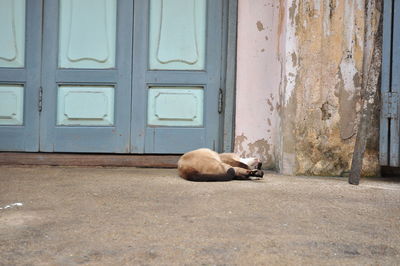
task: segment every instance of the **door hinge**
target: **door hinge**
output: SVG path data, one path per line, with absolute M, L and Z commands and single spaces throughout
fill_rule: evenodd
M 39 88 L 39 92 L 38 107 L 38 111 L 40 112 L 42 111 L 42 107 L 43 99 L 42 100 L 43 96 L 43 88 L 41 87 Z
M 398 93 L 396 92 L 387 92 L 382 94 L 382 109 L 383 117 L 386 118 L 391 118 L 396 119 L 398 116 Z
M 221 114 L 223 110 L 223 91 L 220 87 L 219 91 L 218 106 L 218 113 L 220 113 Z

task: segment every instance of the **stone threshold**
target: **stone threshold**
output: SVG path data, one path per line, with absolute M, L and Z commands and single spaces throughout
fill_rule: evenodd
M 142 155 L 132 154 L 128 155 L 126 154 L 92 154 L 60 153 L 39 153 L 17 152 L 0 152 L 0 165 L 34 165 L 57 166 L 96 166 L 119 167 L 141 167 L 164 168 L 176 168 L 179 155 Z

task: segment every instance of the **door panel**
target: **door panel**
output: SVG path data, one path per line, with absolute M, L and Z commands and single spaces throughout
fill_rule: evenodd
M 42 8 L 42 1 L 38 0 L 32 0 L 28 1 L 20 0 L 4 0 L 0 2 L 0 115 L 0 150 L 5 151 L 38 151 L 38 126 L 39 120 L 38 101 L 40 82 L 41 27 Z
M 58 90 L 57 111 L 57 125 L 72 126 L 72 125 L 79 126 L 114 126 L 114 88 L 111 86 L 59 86 Z
M 24 88 L 22 85 L 0 85 L 0 125 L 23 125 L 23 118 Z
M 157 69 L 180 70 L 203 70 L 205 66 L 206 22 L 207 12 L 206 7 L 206 0 L 174 0 L 170 1 L 156 0 L 150 1 L 149 38 L 149 68 L 153 70 Z
M 222 13 L 222 1 L 215 1 L 151 0 L 151 1 L 135 1 L 135 10 L 149 10 L 148 16 L 135 13 L 134 34 L 134 56 L 135 60 L 133 64 L 135 76 L 133 82 L 132 107 L 131 150 L 136 153 L 181 153 L 201 147 L 208 147 L 214 149 L 219 148 L 219 122 L 218 103 L 220 80 L 221 41 Z
M 4 0 L 0 2 L 0 67 L 19 67 L 23 68 L 24 66 L 25 42 L 25 18 L 26 20 L 25 11 L 25 0 Z
M 41 151 L 70 152 L 107 152 L 124 153 L 129 152 L 131 91 L 132 25 L 132 1 L 126 0 L 119 1 L 113 0 L 63 0 L 45 2 L 44 44 L 43 49 L 46 53 L 43 58 L 43 107 L 41 123 Z
M 151 87 L 148 91 L 148 126 L 203 126 L 203 96 L 204 92 L 202 87 Z
M 116 0 L 60 0 L 60 7 L 59 46 L 59 68 L 111 68 L 115 67 L 116 35 L 116 8 L 117 4 Z

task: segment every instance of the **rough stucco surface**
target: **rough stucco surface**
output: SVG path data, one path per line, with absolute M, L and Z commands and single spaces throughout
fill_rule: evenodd
M 238 36 L 237 69 L 237 81 L 235 141 L 235 152 L 244 157 L 254 156 L 262 160 L 265 168 L 275 168 L 277 144 L 279 140 L 278 136 L 280 99 L 278 90 L 281 80 L 281 67 L 279 55 L 280 42 L 278 32 L 281 27 L 279 23 L 280 6 L 279 2 L 272 0 L 260 0 L 246 1 L 240 0 L 238 8 Z
M 293 172 L 297 174 L 326 175 L 339 175 L 350 169 L 358 118 L 357 114 L 360 109 L 360 89 L 362 82 L 364 27 L 364 1 L 327 0 L 323 1 L 303 1 L 295 0 L 290 3 L 289 10 L 289 26 L 294 28 L 298 49 L 293 65 L 297 65 L 297 73 L 287 73 L 295 76 L 296 83 L 291 95 L 285 97 L 296 98 L 291 102 L 286 102 L 285 109 L 290 104 L 296 105 L 293 137 L 295 141 L 295 168 Z M 365 162 L 366 174 L 373 174 L 378 170 L 376 147 L 367 151 Z
M 360 108 L 360 89 L 362 85 L 364 44 L 364 28 L 365 4 L 364 0 L 347 1 L 343 0 L 315 0 L 249 1 L 239 0 L 238 35 L 238 64 L 235 151 L 244 156 L 260 156 L 268 166 L 275 166 L 284 174 L 330 175 L 340 175 L 350 170 Z M 377 122 L 375 118 L 364 161 L 364 174 L 373 175 L 379 172 Z

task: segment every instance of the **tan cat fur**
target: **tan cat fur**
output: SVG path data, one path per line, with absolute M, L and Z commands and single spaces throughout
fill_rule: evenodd
M 262 178 L 263 173 L 260 169 L 262 164 L 257 159 L 253 158 L 241 158 L 237 155 L 233 153 L 225 153 L 219 154 L 209 149 L 203 148 L 188 152 L 181 156 L 178 162 L 178 167 L 179 175 L 186 180 L 195 181 L 227 181 L 235 179 L 242 180 L 253 180 Z

